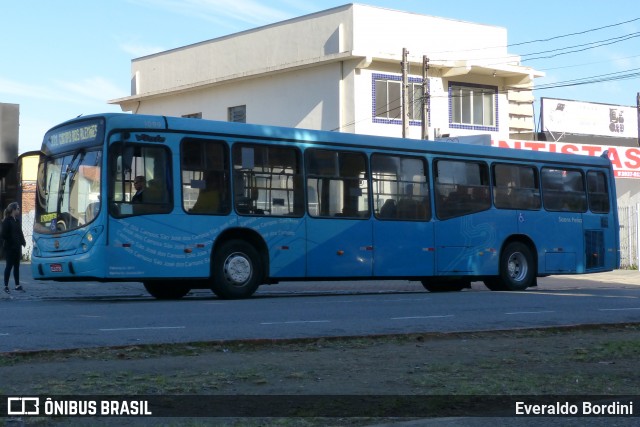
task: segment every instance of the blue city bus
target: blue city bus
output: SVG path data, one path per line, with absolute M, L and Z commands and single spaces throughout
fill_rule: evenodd
M 520 291 L 536 285 L 536 277 L 609 271 L 619 267 L 619 231 L 612 165 L 606 155 L 596 157 L 506 149 L 483 145 L 403 139 L 160 116 L 106 114 L 76 118 L 53 128 L 44 135 L 38 171 L 32 264 L 34 279 L 62 281 L 142 282 L 149 293 L 159 299 L 180 299 L 192 289 L 212 289 L 217 296 L 228 299 L 250 297 L 259 285 L 290 281 L 399 279 L 420 281 L 428 291 L 458 291 L 479 280 L 495 291 Z M 135 197 L 137 181 L 145 188 Z

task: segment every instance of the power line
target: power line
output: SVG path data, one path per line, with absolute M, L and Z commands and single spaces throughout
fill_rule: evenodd
M 635 18 L 630 20 L 618 23 L 590 29 L 578 32 L 565 34 L 544 39 L 540 39 L 511 44 L 508 44 L 507 47 L 517 46 L 521 45 L 534 43 L 541 42 L 545 42 L 558 39 L 572 36 L 576 35 L 580 35 L 604 29 L 622 25 L 636 21 L 640 20 L 640 18 Z
M 536 55 L 546 53 L 556 52 L 577 47 L 584 47 L 582 48 L 565 52 L 561 52 L 550 55 L 522 59 L 522 61 L 529 61 L 541 59 L 546 59 L 556 57 L 562 55 L 584 51 L 625 41 L 635 38 L 640 37 L 640 31 L 635 33 L 632 33 L 622 36 L 579 45 L 571 46 L 545 51 L 521 55 L 522 56 Z
M 562 66 L 537 69 L 540 71 L 547 71 L 561 69 L 579 67 L 584 67 L 584 66 L 600 64 L 605 63 L 609 63 L 612 61 L 610 60 L 605 60 L 601 61 L 596 61 L 585 63 Z M 624 57 L 616 58 L 617 61 L 640 57 L 640 55 L 631 55 L 633 56 L 628 56 Z
M 504 45 L 482 47 L 466 49 L 447 50 L 430 52 L 430 55 L 440 53 L 463 52 L 468 52 L 480 50 L 486 50 L 500 48 L 505 48 L 529 44 L 541 42 L 545 42 L 577 35 L 580 35 L 626 24 L 640 20 L 640 17 L 633 19 L 600 27 L 593 28 L 577 32 L 564 34 L 550 37 L 549 38 L 532 40 Z
M 623 42 L 635 38 L 640 37 L 640 32 L 635 32 L 616 37 L 598 40 L 592 42 L 541 51 L 533 52 L 517 55 L 522 61 L 531 61 L 541 59 L 546 59 L 568 54 L 594 49 L 600 47 Z M 506 55 L 508 56 L 503 56 L 488 58 L 484 57 L 457 59 L 466 61 L 473 60 L 497 60 L 486 66 L 507 64 L 513 62 L 514 55 Z M 549 55 L 535 57 L 541 54 L 557 52 L 559 53 Z M 452 59 L 437 59 L 437 58 L 432 61 L 446 61 Z M 575 50 L 565 51 L 569 49 L 573 49 Z M 530 56 L 535 56 L 531 58 L 526 58 Z

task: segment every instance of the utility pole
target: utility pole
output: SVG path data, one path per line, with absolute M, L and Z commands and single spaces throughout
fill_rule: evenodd
M 640 92 L 637 92 L 636 103 L 637 101 L 637 120 L 638 126 L 637 124 L 638 130 L 637 128 L 638 134 L 638 140 L 637 142 L 640 147 Z M 639 256 L 640 258 L 640 246 L 638 249 Z M 639 237 L 640 235 L 640 229 L 639 231 Z M 639 265 L 639 270 L 640 268 L 640 263 Z
M 402 56 L 401 68 L 402 72 L 402 104 L 401 108 L 402 116 L 402 137 L 407 139 L 409 128 L 409 109 L 408 76 L 408 50 L 403 47 Z
M 428 77 L 429 61 L 428 57 L 424 54 L 423 58 L 422 93 L 422 139 L 427 140 L 429 139 L 428 116 L 428 107 L 429 98 Z

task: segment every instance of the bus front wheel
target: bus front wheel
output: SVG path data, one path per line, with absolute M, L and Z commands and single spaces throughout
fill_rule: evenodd
M 529 246 L 520 242 L 512 242 L 507 245 L 501 254 L 499 278 L 500 290 L 517 291 L 525 290 L 527 287 L 535 286 L 536 270 L 533 254 Z M 494 290 L 495 282 L 489 288 Z
M 174 300 L 179 299 L 185 296 L 191 290 L 189 287 L 182 285 L 176 285 L 168 282 L 152 281 L 150 282 L 144 282 L 144 286 L 148 293 L 152 296 L 157 299 L 164 300 Z
M 262 265 L 258 251 L 250 244 L 241 240 L 232 240 L 223 244 L 215 253 L 213 259 L 213 267 L 212 276 L 213 280 L 212 287 L 213 292 L 219 297 L 225 299 L 239 299 L 251 297 L 261 283 L 262 273 Z

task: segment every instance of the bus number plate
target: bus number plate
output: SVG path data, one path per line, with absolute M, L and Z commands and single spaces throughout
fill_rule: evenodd
M 50 267 L 50 271 L 53 272 L 61 272 L 63 271 L 62 266 L 61 264 L 51 264 Z

